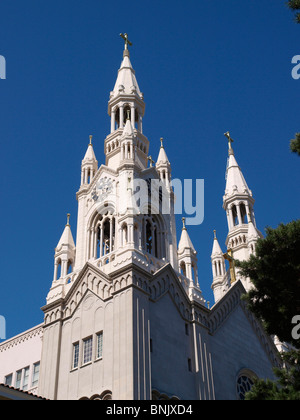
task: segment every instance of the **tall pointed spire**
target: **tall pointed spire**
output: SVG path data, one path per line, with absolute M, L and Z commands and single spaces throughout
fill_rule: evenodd
M 216 230 L 214 230 L 214 240 L 213 244 L 212 257 L 219 256 L 223 256 L 223 252 L 219 244 L 216 234 Z
M 139 88 L 135 74 L 135 72 L 132 66 L 130 59 L 130 55 L 128 45 L 133 45 L 128 39 L 128 34 L 119 34 L 125 41 L 125 48 L 123 54 L 123 60 L 120 67 L 114 89 L 111 93 L 111 99 L 118 96 L 120 94 L 128 94 L 130 95 L 135 94 L 142 99 L 144 98 Z
M 161 138 L 160 141 L 161 141 L 161 145 L 159 155 L 157 161 L 157 166 L 161 164 L 171 165 L 170 164 L 170 163 L 165 150 L 163 143 L 164 138 Z
M 186 220 L 184 217 L 182 220 L 183 224 L 182 233 L 178 248 L 178 252 L 182 252 L 186 249 L 188 249 L 192 251 L 194 253 L 196 253 L 194 246 L 187 231 L 186 224 Z
M 59 249 L 63 246 L 65 245 L 70 247 L 71 248 L 75 248 L 75 245 L 71 229 L 70 222 L 70 215 L 68 212 L 67 217 L 67 223 L 65 226 L 65 228 L 58 244 L 56 249 L 58 250 Z
M 231 195 L 237 192 L 249 194 L 252 197 L 252 193 L 248 186 L 241 170 L 236 160 L 234 152 L 232 146 L 233 140 L 230 136 L 229 132 L 225 133 L 225 137 L 227 137 L 228 141 L 229 148 L 228 152 L 229 156 L 228 161 L 226 173 L 226 186 L 225 195 Z

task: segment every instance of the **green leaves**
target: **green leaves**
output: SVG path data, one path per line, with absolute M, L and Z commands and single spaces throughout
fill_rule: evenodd
M 242 275 L 250 278 L 255 287 L 243 298 L 246 300 L 248 307 L 263 324 L 266 330 L 269 335 L 277 335 L 281 341 L 289 342 L 300 348 L 300 341 L 293 339 L 291 334 L 292 328 L 292 320 L 295 315 L 300 315 L 300 220 L 285 225 L 281 224 L 277 229 L 266 228 L 266 238 L 258 241 L 256 252 L 256 257 L 252 255 L 249 261 L 236 263 Z
M 295 11 L 300 10 L 300 0 L 289 0 L 287 3 L 288 7 L 292 10 Z M 300 13 L 296 13 L 295 17 L 295 21 L 298 23 L 300 23 Z
M 296 139 L 291 140 L 290 144 L 290 148 L 292 152 L 297 153 L 300 157 L 300 133 L 296 133 L 295 138 Z M 299 13 L 299 17 L 300 19 L 300 15 Z

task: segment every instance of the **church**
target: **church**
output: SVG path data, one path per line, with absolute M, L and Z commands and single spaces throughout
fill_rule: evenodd
M 212 286 L 215 302 L 210 308 L 202 294 L 199 282 L 197 253 L 190 238 L 185 218 L 178 242 L 175 218 L 175 196 L 172 184 L 172 171 L 163 140 L 156 161 L 149 157 L 150 143 L 143 130 L 145 103 L 130 58 L 128 37 L 125 33 L 123 58 L 114 87 L 109 96 L 108 113 L 111 122 L 110 129 L 104 143 L 106 162 L 100 166 L 95 155 L 91 136 L 81 167 L 80 187 L 76 195 L 78 203 L 77 235 L 75 243 L 68 214 L 65 228 L 55 250 L 53 280 L 43 308 L 44 322 L 0 344 L 0 382 L 7 387 L 52 400 L 243 400 L 256 378 L 273 378 L 272 368 L 279 365 L 278 351 L 273 339 L 267 336 L 259 322 L 246 308 L 240 297 L 252 287 L 250 280 L 240 276 L 234 265 L 235 260 L 246 260 L 255 252 L 257 240 L 262 236 L 256 225 L 253 195 L 237 162 L 230 133 L 226 133 L 229 149 L 223 205 L 228 225 L 226 252 L 222 250 L 215 231 L 212 247 Z

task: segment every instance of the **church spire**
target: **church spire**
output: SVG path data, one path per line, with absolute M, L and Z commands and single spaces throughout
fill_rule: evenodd
M 178 248 L 178 255 L 179 271 L 192 282 L 199 287 L 198 277 L 197 258 L 197 253 L 187 231 L 186 224 L 186 220 L 184 217 L 182 220 L 183 224 L 182 233 Z
M 76 250 L 75 244 L 72 233 L 70 223 L 70 215 L 68 212 L 67 217 L 67 223 L 57 246 L 55 249 L 54 277 L 54 281 L 55 281 L 66 276 L 71 267 L 73 267 L 75 260 L 75 248 Z
M 149 151 L 149 141 L 143 134 L 143 120 L 145 109 L 144 97 L 139 87 L 133 67 L 130 60 L 130 56 L 128 47 L 133 45 L 128 38 L 128 34 L 121 34 L 125 44 L 122 61 L 113 90 L 110 93 L 110 98 L 108 104 L 108 113 L 111 119 L 110 133 L 105 140 L 106 165 L 115 170 L 124 164 L 129 160 L 131 164 L 137 165 L 141 169 L 145 169 L 148 163 L 147 159 Z M 127 137 L 130 131 L 130 139 Z
M 93 137 L 91 134 L 89 137 L 89 144 L 86 153 L 82 162 L 82 168 L 81 185 L 86 185 L 90 184 L 96 173 L 98 169 L 98 162 L 95 155 L 92 142 Z
M 254 214 L 254 205 L 255 201 L 251 191 L 248 186 L 241 169 L 237 162 L 232 146 L 233 141 L 228 131 L 225 136 L 228 140 L 228 151 L 229 155 L 226 173 L 226 183 L 225 194 L 223 198 L 223 207 L 227 214 L 228 228 L 228 233 L 226 241 L 227 249 L 231 250 L 233 260 L 247 261 L 255 248 L 255 244 L 258 238 L 262 236 L 260 232 L 257 232 Z M 247 279 L 241 279 L 247 291 L 251 285 Z
M 216 230 L 214 230 L 214 238 L 213 247 L 212 251 L 211 258 L 213 277 L 212 289 L 213 289 L 215 301 L 217 302 L 222 296 L 224 285 L 226 283 L 225 278 L 226 271 L 224 255 L 222 250 L 219 244 L 216 234 Z
M 167 187 L 171 181 L 171 166 L 164 147 L 163 142 L 163 137 L 159 140 L 161 141 L 161 145 L 159 154 L 156 165 L 156 168 L 159 174 L 161 181 L 165 183 Z

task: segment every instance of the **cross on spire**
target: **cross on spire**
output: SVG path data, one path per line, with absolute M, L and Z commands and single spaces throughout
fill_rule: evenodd
M 230 133 L 229 131 L 225 133 L 224 136 L 228 139 L 229 149 L 229 153 L 233 153 L 232 143 L 235 141 L 231 138 Z
M 65 226 L 70 226 L 70 216 L 71 216 L 69 212 L 67 215 L 67 225 Z
M 120 35 L 123 39 L 125 42 L 125 50 L 128 50 L 128 45 L 130 46 L 134 45 L 129 41 L 128 36 L 128 35 L 126 32 L 125 34 L 121 33 Z
M 154 167 L 152 166 L 156 163 L 155 162 L 152 158 L 152 156 L 150 156 L 147 158 L 150 163 L 150 167 Z

